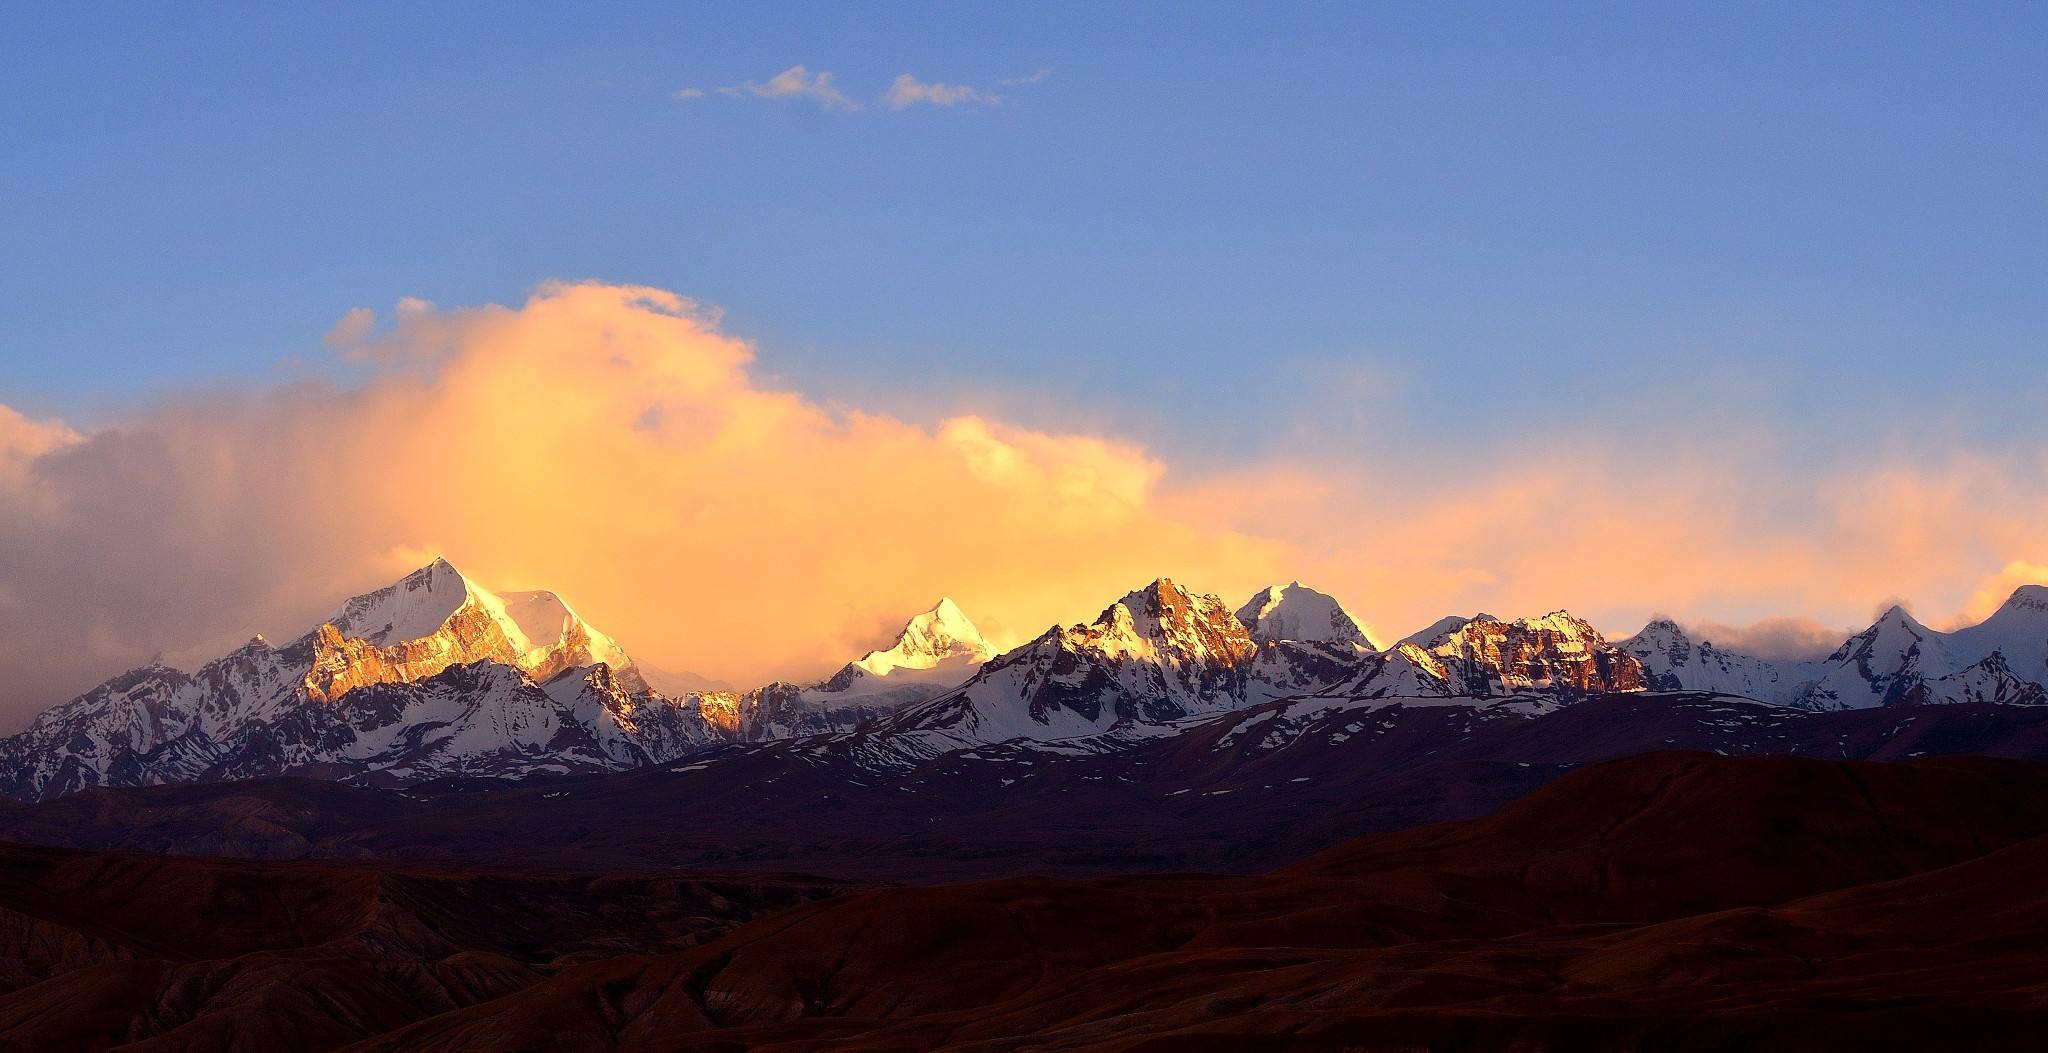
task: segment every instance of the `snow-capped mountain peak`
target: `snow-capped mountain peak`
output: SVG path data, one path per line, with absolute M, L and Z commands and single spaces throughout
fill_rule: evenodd
M 441 628 L 471 596 L 471 584 L 447 559 L 437 557 L 431 564 L 410 573 L 392 585 L 351 598 L 325 620 L 342 635 L 380 646 L 426 637 Z
M 1087 630 L 1101 650 L 1157 661 L 1218 660 L 1230 665 L 1245 660 L 1255 648 L 1246 629 L 1217 596 L 1192 594 L 1167 578 L 1159 578 L 1144 588 L 1131 592 L 1105 610 Z
M 1957 663 L 1978 661 L 1994 653 L 2002 654 L 2013 675 L 2038 683 L 2048 683 L 2048 586 L 2028 584 L 2018 587 L 1999 609 L 1983 622 L 1949 634 L 1949 648 Z
M 544 590 L 497 594 L 467 579 L 445 559 L 439 558 L 393 585 L 350 599 L 338 612 L 292 645 L 311 650 L 310 667 L 303 680 L 302 693 L 317 701 L 330 701 L 351 690 L 371 684 L 414 681 L 435 675 L 451 666 L 491 660 L 545 681 L 567 669 L 606 663 L 644 689 L 628 655 L 612 639 L 588 625 L 558 595 Z
M 1357 620 L 1333 597 L 1293 581 L 1263 589 L 1237 611 L 1237 616 L 1258 643 L 1268 644 L 1284 640 L 1333 644 L 1351 648 L 1361 653 L 1378 650 Z
M 834 676 L 803 692 L 804 698 L 815 701 L 835 702 L 854 697 L 897 704 L 919 701 L 962 683 L 997 652 L 959 606 L 949 598 L 942 598 L 934 607 L 909 619 L 890 648 L 873 651 L 841 668 Z
M 2017 612 L 2022 611 L 2048 615 L 2048 585 L 2036 584 L 2025 584 L 2017 587 L 2001 607 L 2000 612 L 2013 611 Z
M 1704 639 L 1695 643 L 1685 629 L 1670 618 L 1656 618 L 1633 636 L 1616 643 L 1617 647 L 1640 661 L 1652 687 L 1662 690 L 1700 690 L 1779 703 L 1793 703 L 1812 671 L 1803 663 L 1783 664 L 1726 650 Z
M 1948 664 L 1940 635 L 1914 618 L 1903 606 L 1893 604 L 1868 629 L 1851 637 L 1830 657 L 1830 661 L 1858 660 L 1884 671 L 1896 671 L 1904 666 L 1919 663 L 1924 667 L 1930 658 L 1939 658 L 1944 673 Z
M 509 592 L 497 597 L 497 608 L 515 631 L 508 634 L 521 651 L 522 662 L 544 678 L 563 669 L 604 664 L 619 672 L 632 668 L 632 660 L 615 640 L 591 626 L 555 592 L 544 590 Z M 479 598 L 488 601 L 492 596 L 478 588 Z
M 933 608 L 910 619 L 890 648 L 871 652 L 851 664 L 872 675 L 887 676 L 899 670 L 931 669 L 950 660 L 966 659 L 978 664 L 993 656 L 995 651 L 966 614 L 949 598 L 942 598 Z
M 1469 624 L 1476 622 L 1499 621 L 1493 615 L 1482 612 L 1472 616 L 1448 615 L 1399 640 L 1396 644 L 1412 644 L 1425 649 L 1436 647 L 1449 639 Z

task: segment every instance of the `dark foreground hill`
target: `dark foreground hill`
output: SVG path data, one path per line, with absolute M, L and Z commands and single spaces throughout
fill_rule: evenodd
M 1284 701 L 1224 715 L 1174 734 L 1090 751 L 1090 742 L 984 747 L 906 763 L 872 761 L 887 737 L 859 733 L 731 748 L 671 765 L 629 772 L 515 784 L 487 781 L 382 790 L 294 779 L 89 791 L 34 805 L 0 802 L 0 839 L 81 848 L 254 858 L 376 859 L 529 866 L 599 872 L 680 866 L 814 873 L 863 879 L 929 883 L 1036 873 L 1059 875 L 1193 871 L 1251 873 L 1286 865 L 1351 837 L 1485 815 L 1585 763 L 1667 749 L 1891 760 L 1958 753 L 2048 759 L 2048 707 L 1957 705 L 1814 713 L 1711 696 L 1655 693 L 1595 697 L 1534 717 L 1502 705 L 1393 703 L 1308 711 Z
M 1487 817 L 1359 838 L 1265 875 L 1038 878 L 844 891 L 801 880 L 538 874 L 379 864 L 197 860 L 13 849 L 0 854 L 0 1049 L 692 1050 L 1785 1049 L 2037 1048 L 2048 1010 L 2048 765 L 1972 757 L 1885 764 L 1664 752 L 1584 768 Z

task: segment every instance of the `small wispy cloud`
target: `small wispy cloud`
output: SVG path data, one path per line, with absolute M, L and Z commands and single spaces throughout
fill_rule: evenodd
M 991 92 L 964 85 L 920 81 L 911 73 L 902 73 L 894 80 L 883 99 L 891 109 L 902 110 L 921 103 L 948 108 L 963 105 L 990 106 L 1002 103 L 1002 97 Z
M 800 64 L 788 68 L 764 82 L 750 82 L 714 88 L 715 92 L 722 95 L 754 97 L 775 100 L 807 99 L 826 109 L 859 110 L 861 105 L 834 86 L 834 74 L 829 71 L 812 71 Z M 673 98 L 684 101 L 702 98 L 707 92 L 698 88 L 683 88 L 673 94 Z
M 685 87 L 671 93 L 675 101 L 699 100 L 711 94 L 776 100 L 807 99 L 826 109 L 852 111 L 863 109 L 860 103 L 840 90 L 831 71 L 813 71 L 799 63 L 762 82 L 753 81 L 713 88 Z M 888 108 L 901 111 L 921 104 L 945 108 L 999 105 L 1006 98 L 992 90 L 969 85 L 923 81 L 907 71 L 895 77 L 879 101 Z M 1051 68 L 1042 68 L 1031 74 L 999 81 L 1001 86 L 1022 86 L 1042 82 L 1052 74 Z

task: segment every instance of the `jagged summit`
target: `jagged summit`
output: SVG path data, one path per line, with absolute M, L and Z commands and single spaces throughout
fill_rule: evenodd
M 470 598 L 472 590 L 469 581 L 445 558 L 437 557 L 428 565 L 410 573 L 391 585 L 349 599 L 324 621 L 346 637 L 381 645 L 422 638 L 436 631 Z
M 1108 653 L 1123 653 L 1155 659 L 1180 660 L 1216 658 L 1231 663 L 1248 656 L 1255 648 L 1245 627 L 1217 596 L 1192 593 L 1164 577 L 1128 594 L 1104 610 L 1092 626 L 1078 627 L 1095 638 L 1095 644 Z
M 993 656 L 994 650 L 975 625 L 952 599 L 942 598 L 933 608 L 912 618 L 904 627 L 891 647 L 871 652 L 852 664 L 872 675 L 887 675 L 897 670 L 931 668 L 951 658 L 969 656 L 977 663 Z
M 1527 691 L 1624 692 L 1644 690 L 1651 685 L 1639 659 L 1610 643 L 1591 625 L 1562 609 L 1536 618 L 1523 618 L 1508 622 L 1482 614 L 1441 632 L 1421 647 L 1449 673 L 1458 693 L 1495 694 Z
M 873 651 L 852 662 L 813 690 L 819 693 L 838 696 L 865 695 L 913 684 L 951 687 L 962 682 L 997 652 L 966 614 L 951 598 L 942 598 L 932 608 L 909 619 L 890 648 Z
M 1263 589 L 1235 613 L 1258 643 L 1270 644 L 1285 640 L 1339 645 L 1364 653 L 1378 650 L 1357 620 L 1332 597 L 1303 585 L 1297 580 Z

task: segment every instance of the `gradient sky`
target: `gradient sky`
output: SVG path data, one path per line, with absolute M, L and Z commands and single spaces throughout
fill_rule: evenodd
M 723 312 L 716 331 L 753 344 L 745 384 L 936 429 L 966 414 L 1011 428 L 1127 443 L 1178 486 L 1165 502 L 1255 536 L 1277 529 L 1311 569 L 1335 575 L 1445 522 L 1556 533 L 1578 512 L 1619 516 L 1646 499 L 1645 530 L 1740 511 L 1713 531 L 1714 560 L 1801 545 L 1894 563 L 1780 589 L 1696 581 L 1670 590 L 1694 617 L 1740 622 L 1786 612 L 1851 626 L 1895 590 L 1948 618 L 2048 557 L 2031 501 L 2048 435 L 2048 6 L 2032 5 L 1294 5 L 562 6 L 353 5 L 330 12 L 171 3 L 124 10 L 49 4 L 10 12 L 0 41 L 0 348 L 0 405 L 89 435 L 158 419 L 198 391 L 250 393 L 313 377 L 346 386 L 375 372 L 321 341 L 346 311 L 370 307 L 387 333 L 398 302 L 519 305 L 551 278 L 667 289 Z M 1534 596 L 1537 582 L 1507 589 L 1519 551 L 1429 581 L 1443 609 Z M 1589 587 L 1569 600 L 1622 629 L 1656 603 Z M 1865 514 L 1910 520 L 1909 537 L 1855 549 L 1840 520 Z M 903 75 L 968 91 L 950 105 L 889 103 Z M 1625 558 L 1630 542 L 1576 532 L 1557 559 Z M 769 81 L 796 65 L 835 91 L 776 96 Z M 1392 590 L 1386 568 L 1351 575 L 1353 587 Z M 1388 600 L 1390 622 L 1420 616 L 1423 600 Z M 1922 567 L 1918 554 L 1945 543 L 1952 558 Z

